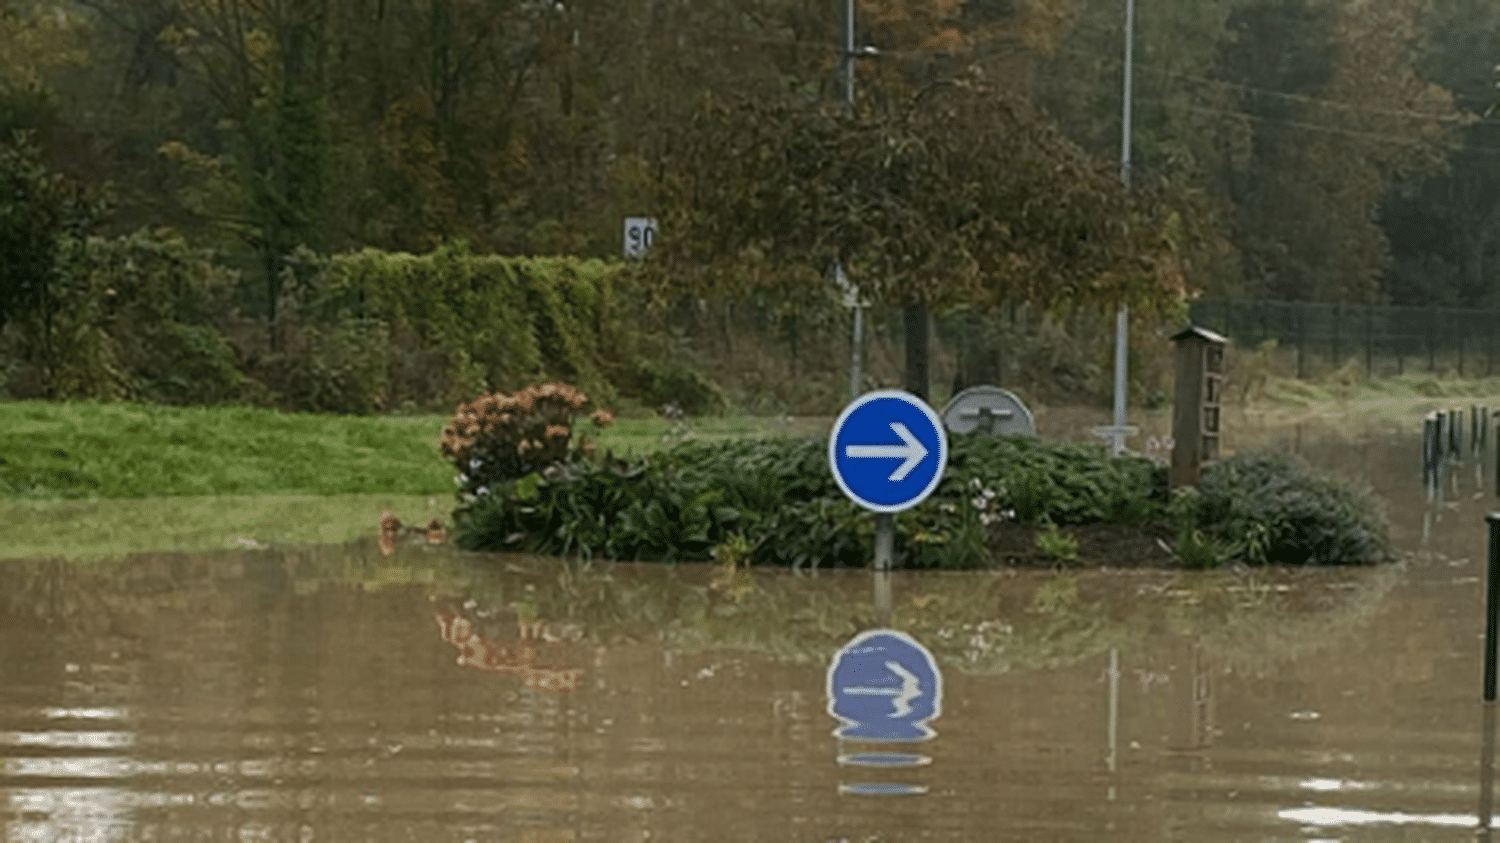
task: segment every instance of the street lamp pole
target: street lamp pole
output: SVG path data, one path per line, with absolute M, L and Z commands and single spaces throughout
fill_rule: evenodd
M 851 401 L 863 393 L 863 375 L 862 371 L 864 336 L 863 304 L 859 297 L 859 290 L 848 281 L 840 259 L 836 258 L 834 270 L 836 282 L 845 289 L 846 303 L 853 311 L 853 321 L 851 337 L 851 358 L 849 378 L 849 395 Z M 857 55 L 854 46 L 854 28 L 855 0 L 845 0 L 841 63 L 845 105 L 852 112 L 855 100 L 854 72 Z
M 1112 455 L 1118 456 L 1124 452 L 1126 438 L 1134 432 L 1127 423 L 1129 308 L 1122 303 L 1117 312 L 1115 350 L 1113 423 L 1108 433 Z M 1129 190 L 1131 183 L 1131 144 L 1132 124 L 1134 0 L 1126 0 L 1126 19 L 1125 23 L 1121 153 L 1120 176 L 1124 187 Z

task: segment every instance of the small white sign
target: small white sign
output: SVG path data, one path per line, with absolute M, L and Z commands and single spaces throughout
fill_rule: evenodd
M 624 253 L 629 258 L 641 258 L 653 244 L 657 233 L 657 219 L 650 217 L 626 217 L 624 221 Z

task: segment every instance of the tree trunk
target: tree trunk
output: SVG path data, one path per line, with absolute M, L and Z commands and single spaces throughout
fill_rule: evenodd
M 905 331 L 906 359 L 905 368 L 905 390 L 927 401 L 930 394 L 930 371 L 929 366 L 930 348 L 929 307 L 924 303 L 905 307 L 903 312 Z

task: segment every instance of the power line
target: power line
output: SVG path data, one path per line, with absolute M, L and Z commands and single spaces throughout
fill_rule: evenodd
M 1274 124 L 1311 131 L 1342 135 L 1393 144 L 1423 147 L 1457 153 L 1477 152 L 1481 154 L 1500 155 L 1500 148 L 1476 145 L 1456 145 L 1417 138 L 1407 138 L 1330 125 L 1267 117 L 1246 112 L 1215 108 L 1156 98 L 1138 98 L 1139 101 L 1192 112 L 1240 119 L 1253 122 Z

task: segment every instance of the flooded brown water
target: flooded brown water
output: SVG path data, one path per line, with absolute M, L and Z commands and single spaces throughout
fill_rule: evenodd
M 1480 671 L 1485 508 L 1494 504 L 1461 469 L 1449 504 L 1425 505 L 1413 439 L 1311 430 L 1281 443 L 1370 484 L 1386 497 L 1407 562 L 1377 569 L 1302 571 L 1034 571 L 949 574 L 761 571 L 729 580 L 707 567 L 586 564 L 409 547 L 383 558 L 372 539 L 344 546 L 136 556 L 115 562 L 12 561 L 0 570 L 0 841 L 586 841 L 900 841 L 904 840 L 1339 841 L 1472 840 L 1484 805 Z M 933 655 L 942 689 L 907 655 L 879 655 L 860 678 L 830 675 L 836 653 L 863 630 L 897 629 Z M 915 740 L 879 741 L 830 712 L 830 691 L 844 704 L 910 728 Z

